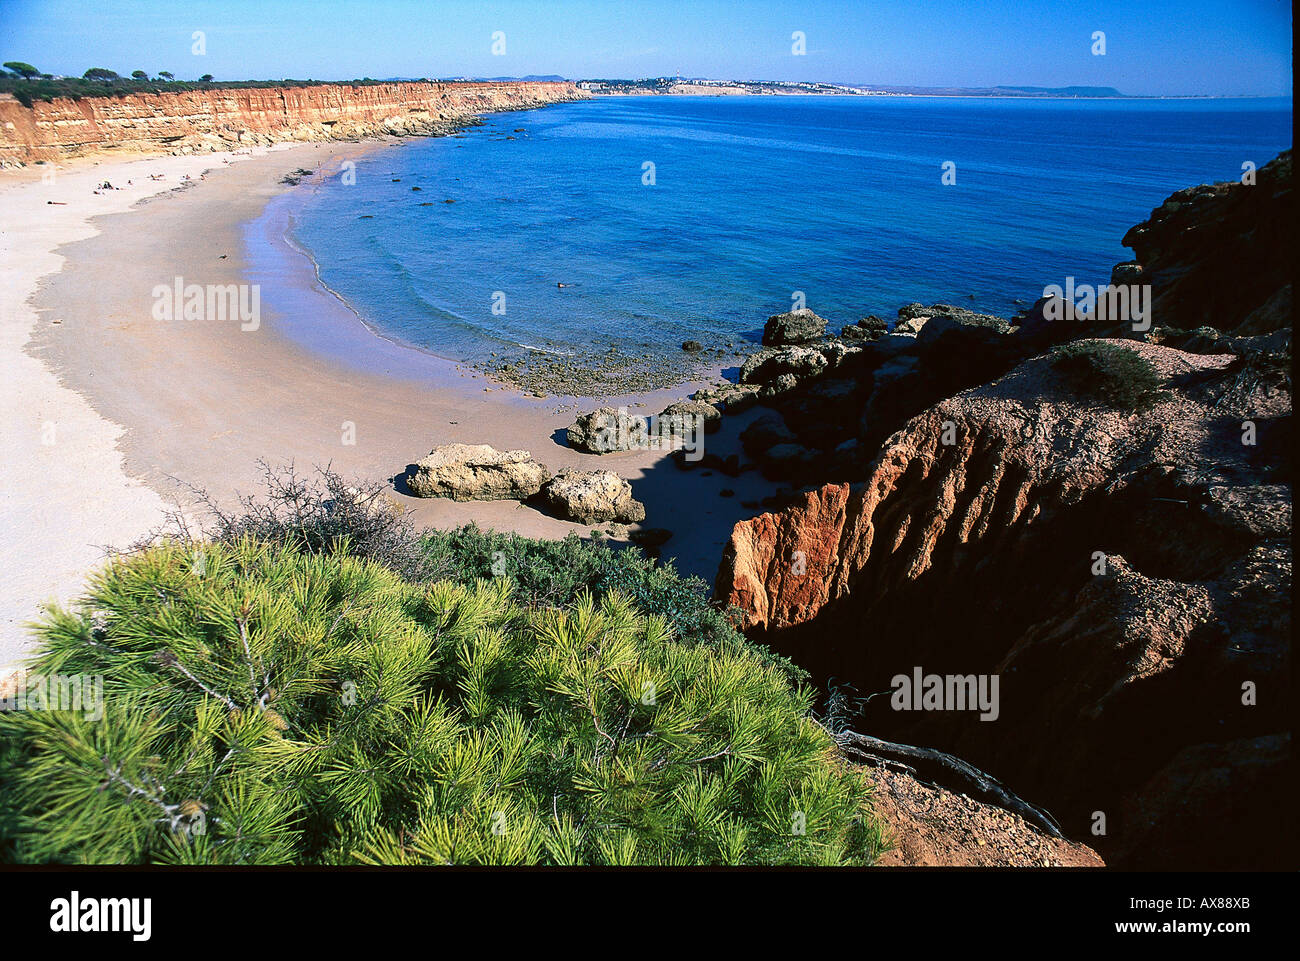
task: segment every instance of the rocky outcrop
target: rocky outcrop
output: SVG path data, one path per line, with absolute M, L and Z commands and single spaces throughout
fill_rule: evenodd
M 888 333 L 888 324 L 882 319 L 872 314 L 851 325 L 847 325 L 841 328 L 841 337 L 846 341 L 876 340 Z
M 1011 326 L 1006 319 L 992 315 L 982 314 L 949 304 L 936 304 L 926 307 L 918 303 L 911 303 L 899 309 L 898 313 L 899 319 L 894 328 L 895 332 L 918 333 L 929 321 L 938 318 L 952 322 L 947 327 L 953 325 L 983 326 L 993 328 L 1004 332 Z
M 758 399 L 774 410 L 756 419 L 741 440 L 765 472 L 806 486 L 778 510 L 737 524 L 719 571 L 716 600 L 738 608 L 749 632 L 825 680 L 888 696 L 894 676 L 914 671 L 1001 678 L 1001 710 L 993 724 L 962 711 L 894 711 L 888 697 L 867 697 L 855 727 L 965 758 L 1054 814 L 1071 837 L 1087 836 L 1113 866 L 1197 868 L 1285 866 L 1278 813 L 1288 804 L 1283 762 L 1289 743 L 1291 456 L 1291 287 L 1282 269 L 1294 256 L 1289 152 L 1261 171 L 1257 185 L 1219 184 L 1178 193 L 1128 236 L 1139 260 L 1116 268 L 1115 282 L 1153 284 L 1153 329 L 1051 321 L 1044 300 L 1008 321 L 945 305 L 904 307 L 896 332 L 851 339 L 860 349 L 836 368 L 812 371 L 781 391 L 762 381 Z M 1099 334 L 1154 368 L 1163 395 L 1149 411 L 1110 407 L 1137 385 L 1123 379 L 1108 393 L 1070 379 L 1055 358 L 1058 344 Z M 760 356 L 750 367 L 757 380 L 771 360 Z M 1215 831 L 1229 833 L 1228 844 L 1205 843 Z
M 1136 342 L 1114 341 L 1150 361 L 1165 384 L 1166 398 L 1145 414 L 1113 409 L 1069 389 L 1050 355 L 1029 360 L 998 381 L 943 401 L 888 438 L 864 480 L 813 489 L 780 514 L 765 514 L 736 526 L 719 571 L 717 597 L 742 611 L 749 630 L 820 676 L 849 679 L 863 691 L 889 690 L 891 678 L 919 666 L 941 673 L 998 675 L 1002 680 L 1002 712 L 994 725 L 961 714 L 902 715 L 877 698 L 861 724 L 867 730 L 950 750 L 1046 805 L 1074 835 L 1084 834 L 1097 810 L 1110 819 L 1102 852 L 1148 865 L 1153 854 L 1135 841 L 1143 811 L 1159 810 L 1165 864 L 1268 863 L 1267 835 L 1257 833 L 1230 853 L 1197 844 L 1194 827 L 1230 804 L 1206 782 L 1182 809 L 1143 786 L 1176 781 L 1182 752 L 1233 740 L 1281 737 L 1286 730 L 1290 573 L 1289 381 L 1268 368 L 1287 365 L 1290 358 L 1203 356 Z M 1276 804 L 1281 766 L 1241 757 L 1261 798 Z M 1248 681 L 1257 702 L 1241 704 Z M 1227 772 L 1221 785 L 1243 783 Z
M 482 113 L 530 108 L 589 96 L 568 82 L 507 81 L 487 83 L 449 83 L 409 82 L 227 88 L 36 101 L 28 108 L 8 95 L 0 95 L 0 164 L 24 164 L 40 160 L 53 161 L 107 151 L 193 153 L 295 141 L 351 140 L 382 135 L 414 136 L 448 132 Z
M 444 497 L 459 501 L 512 499 L 523 500 L 536 495 L 550 478 L 549 469 L 533 460 L 530 452 L 519 450 L 501 452 L 488 445 L 451 444 L 438 447 L 416 464 L 407 481 L 410 492 L 417 497 Z
M 1253 185 L 1238 181 L 1196 186 L 1174 193 L 1143 222 L 1128 230 L 1122 242 L 1134 250 L 1135 260 L 1116 266 L 1111 277 L 1114 284 L 1151 284 L 1153 299 L 1153 324 L 1187 330 L 1205 326 L 1240 335 L 1264 334 L 1290 325 L 1295 248 L 1296 209 L 1292 191 L 1292 153 L 1289 149 L 1256 172 Z
M 849 358 L 859 353 L 860 348 L 836 342 L 812 346 L 792 346 L 764 349 L 746 359 L 739 372 L 740 385 L 759 385 L 759 396 L 766 397 L 787 392 L 806 382 L 838 368 Z
M 629 524 L 643 521 L 646 515 L 644 505 L 633 498 L 630 482 L 609 471 L 564 470 L 548 481 L 541 489 L 541 499 L 549 508 L 565 518 L 584 523 L 602 523 L 611 522 Z
M 811 343 L 819 340 L 824 336 L 828 322 L 807 308 L 799 308 L 786 313 L 771 316 L 765 324 L 762 340 L 764 346 L 782 346 Z

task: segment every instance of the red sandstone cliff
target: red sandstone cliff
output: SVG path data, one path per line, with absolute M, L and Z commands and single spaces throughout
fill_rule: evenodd
M 486 83 L 438 83 L 326 84 L 297 87 L 220 88 L 182 92 L 36 101 L 30 109 L 8 95 L 0 95 L 0 165 L 67 158 L 105 151 L 190 153 L 290 141 L 344 140 L 379 135 L 423 135 L 448 130 L 453 123 L 487 112 L 528 108 L 589 97 L 568 82 L 513 81 Z
M 1098 811 L 1107 817 L 1107 835 L 1089 839 L 1113 865 L 1220 868 L 1272 865 L 1286 847 L 1275 822 L 1289 742 L 1288 692 L 1291 500 L 1289 346 L 1279 355 L 1199 355 L 1137 342 L 1110 341 L 1151 361 L 1166 387 L 1166 398 L 1146 413 L 1124 412 L 1079 395 L 1059 375 L 1049 356 L 1030 359 L 996 382 L 940 402 L 887 439 L 865 480 L 810 490 L 787 509 L 737 524 L 718 575 L 718 596 L 743 610 L 747 628 L 818 676 L 851 683 L 863 694 L 889 691 L 892 677 L 920 668 L 938 674 L 989 674 L 1001 678 L 1001 711 L 994 724 L 954 711 L 910 715 L 890 710 L 887 697 L 874 698 L 858 723 L 873 734 L 950 751 L 997 777 L 1023 797 L 1047 806 L 1072 837 L 1087 837 Z M 1226 846 L 1207 843 L 1220 830 L 1233 835 Z

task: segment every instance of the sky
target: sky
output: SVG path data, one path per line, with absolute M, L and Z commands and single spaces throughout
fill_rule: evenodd
M 673 76 L 919 86 L 1108 86 L 1133 95 L 1291 95 L 1291 6 L 1286 0 L 890 0 L 546 0 L 507 2 L 416 0 L 0 0 L 0 61 L 24 60 L 46 73 L 79 75 L 92 65 L 120 72 L 170 70 L 179 79 L 333 79 L 419 77 L 560 75 L 574 79 Z M 1105 33 L 1105 55 L 1093 54 L 1095 32 Z M 793 53 L 795 31 L 803 33 L 804 54 Z M 194 53 L 196 31 L 202 32 L 204 53 Z

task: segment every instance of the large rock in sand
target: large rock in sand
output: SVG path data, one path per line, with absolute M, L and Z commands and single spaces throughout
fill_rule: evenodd
M 658 416 L 660 432 L 673 436 L 688 435 L 699 432 L 712 433 L 720 429 L 722 420 L 721 412 L 711 404 L 696 400 L 681 400 L 668 405 Z
M 551 475 L 545 466 L 534 461 L 530 452 L 522 450 L 499 451 L 488 445 L 449 444 L 435 448 L 428 456 L 419 461 L 407 483 L 413 495 L 421 497 L 445 497 L 459 501 L 513 499 L 523 500 L 536 494 Z
M 650 445 L 645 418 L 627 413 L 627 409 L 617 409 L 605 407 L 579 416 L 566 432 L 566 438 L 570 447 L 584 452 L 600 454 L 635 449 L 644 449 Z
M 646 515 L 644 505 L 633 499 L 630 482 L 609 471 L 564 470 L 547 482 L 540 493 L 547 506 L 567 518 L 583 523 L 601 523 L 605 522 L 636 523 L 644 520 Z

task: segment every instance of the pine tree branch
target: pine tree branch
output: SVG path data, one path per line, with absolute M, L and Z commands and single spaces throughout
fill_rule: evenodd
M 161 650 L 155 656 L 156 661 L 166 667 L 172 667 L 178 670 L 187 678 L 211 696 L 225 703 L 231 710 L 240 711 L 240 706 L 230 698 L 210 688 L 200 680 L 185 667 L 174 653 L 169 650 Z
M 126 790 L 128 801 L 135 797 L 141 797 L 161 809 L 166 817 L 157 819 L 159 823 L 166 821 L 172 831 L 176 830 L 184 816 L 179 813 L 180 805 L 166 803 L 160 790 L 151 791 L 132 783 L 121 774 L 121 763 L 115 768 L 110 766 L 109 758 L 105 757 L 101 759 L 109 779 L 108 783 L 115 783 Z

